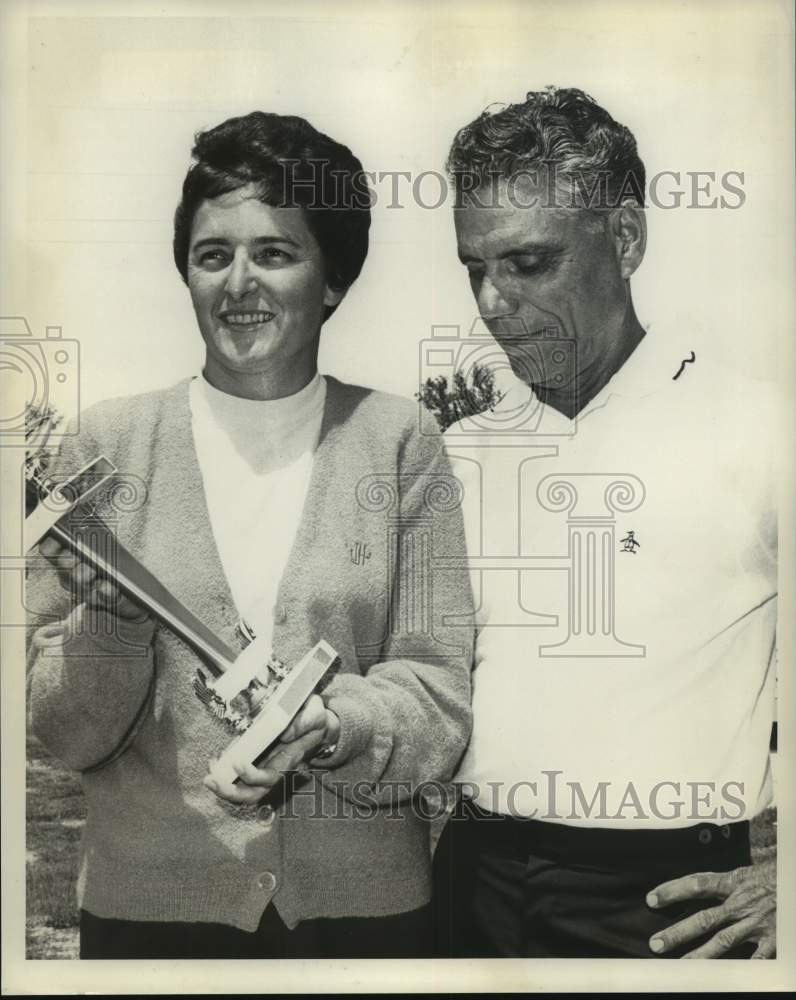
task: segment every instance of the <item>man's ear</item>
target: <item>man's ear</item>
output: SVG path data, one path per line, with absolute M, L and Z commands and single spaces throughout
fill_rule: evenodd
M 612 214 L 610 224 L 616 251 L 616 257 L 622 278 L 626 280 L 630 278 L 643 260 L 646 246 L 646 220 L 644 210 L 637 206 L 628 204 L 616 209 Z
M 324 304 L 328 307 L 336 307 L 342 300 L 347 292 L 347 288 L 340 290 L 332 289 L 327 283 L 324 296 Z

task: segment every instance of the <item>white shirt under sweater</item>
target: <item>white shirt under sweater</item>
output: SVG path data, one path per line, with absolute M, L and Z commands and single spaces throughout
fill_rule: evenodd
M 574 423 L 532 397 L 539 418 L 535 435 L 511 438 L 512 421 L 504 415 L 533 396 L 520 382 L 503 400 L 493 425 L 499 433 L 479 437 L 474 423 L 462 420 L 445 434 L 448 451 L 465 489 L 464 510 L 470 556 L 507 557 L 501 569 L 471 569 L 478 626 L 473 696 L 474 732 L 457 776 L 467 795 L 489 810 L 561 823 L 614 828 L 662 828 L 751 818 L 772 800 L 768 745 L 773 712 L 776 609 L 776 524 L 772 459 L 777 453 L 773 387 L 737 377 L 715 365 L 702 353 L 673 380 L 689 347 L 653 330 Z M 610 513 L 603 503 L 607 484 L 634 476 L 635 509 Z M 554 488 L 551 477 L 574 484 L 579 500 L 571 510 L 571 490 Z M 598 596 L 613 582 L 613 616 Z M 593 601 L 586 599 L 585 577 L 591 560 Z M 510 559 L 538 557 L 518 572 Z M 571 642 L 579 613 L 581 646 Z M 599 635 L 610 631 L 623 646 Z M 578 555 L 582 574 L 571 572 Z
M 240 398 L 218 391 L 201 376 L 192 380 L 189 391 L 193 435 L 215 542 L 237 609 L 259 637 L 271 636 L 276 595 L 300 522 L 321 427 L 326 397 L 326 380 L 318 373 L 300 392 L 278 399 L 261 401 Z

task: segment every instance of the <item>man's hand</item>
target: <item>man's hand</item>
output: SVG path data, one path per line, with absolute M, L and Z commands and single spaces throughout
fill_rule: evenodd
M 119 617 L 128 620 L 141 620 L 146 617 L 147 611 L 128 599 L 110 580 L 101 579 L 93 568 L 82 561 L 56 540 L 48 536 L 39 545 L 39 553 L 53 565 L 57 571 L 60 584 L 65 589 L 78 595 L 78 604 L 83 603 L 95 608 L 104 608 L 111 611 Z
M 219 783 L 210 775 L 205 777 L 204 784 L 219 797 L 235 804 L 255 804 L 268 794 L 285 772 L 306 770 L 306 762 L 314 756 L 324 743 L 335 743 L 339 737 L 340 725 L 338 717 L 325 706 L 320 696 L 314 694 L 309 697 L 275 745 L 260 767 L 250 764 L 233 765 L 240 780 L 235 783 Z
M 772 959 L 776 953 L 776 854 L 773 848 L 771 854 L 755 864 L 724 873 L 697 873 L 660 884 L 646 898 L 651 908 L 661 909 L 673 903 L 691 899 L 719 899 L 720 904 L 700 911 L 656 934 L 650 941 L 650 949 L 659 956 L 712 932 L 716 932 L 707 942 L 682 956 L 689 959 L 720 957 L 737 946 L 747 942 L 756 942 L 757 948 L 751 957 L 755 959 Z

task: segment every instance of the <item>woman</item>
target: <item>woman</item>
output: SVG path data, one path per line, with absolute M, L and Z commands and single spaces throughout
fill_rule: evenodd
M 52 570 L 30 574 L 28 606 L 60 618 L 35 632 L 29 655 L 29 712 L 34 730 L 51 751 L 82 773 L 88 808 L 80 871 L 81 957 L 375 957 L 425 954 L 430 890 L 428 827 L 416 794 L 423 782 L 448 779 L 469 737 L 470 628 L 445 624 L 455 614 L 464 623 L 472 609 L 466 573 L 434 572 L 431 621 L 401 627 L 403 554 L 431 534 L 435 556 L 464 554 L 461 520 L 439 436 L 419 436 L 413 403 L 340 382 L 317 371 L 320 330 L 359 273 L 367 252 L 370 214 L 359 161 L 349 151 L 299 118 L 255 112 L 199 134 L 175 219 L 174 260 L 188 287 L 206 352 L 203 373 L 168 389 L 104 402 L 83 414 L 78 438 L 65 437 L 59 467 L 65 475 L 102 452 L 123 472 L 146 483 L 146 501 L 118 519 L 117 536 L 184 604 L 231 644 L 241 616 L 286 664 L 297 661 L 321 638 L 336 648 L 343 664 L 326 688 L 306 701 L 263 766 L 242 768 L 236 785 L 215 782 L 207 767 L 231 741 L 190 690 L 199 660 L 185 644 L 48 540 L 40 547 L 77 599 L 72 601 L 54 585 Z M 88 603 L 109 617 L 100 632 L 82 627 Z

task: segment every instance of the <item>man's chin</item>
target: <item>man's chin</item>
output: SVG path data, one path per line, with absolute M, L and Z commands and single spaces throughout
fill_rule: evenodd
M 546 394 L 560 392 L 572 392 L 576 381 L 575 376 L 563 377 L 549 377 L 537 367 L 531 368 L 530 366 L 511 363 L 513 373 L 519 381 L 537 393 L 542 392 Z

